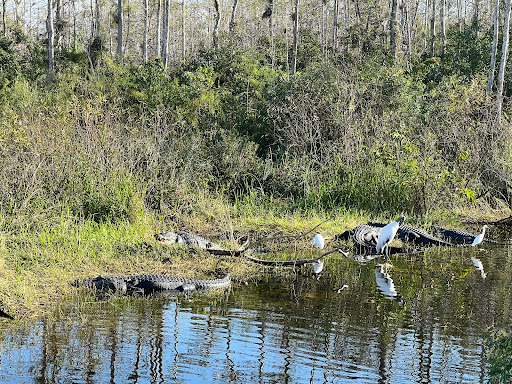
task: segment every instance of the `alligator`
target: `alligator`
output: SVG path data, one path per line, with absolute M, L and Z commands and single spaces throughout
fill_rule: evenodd
M 177 244 L 187 246 L 197 247 L 203 249 L 214 249 L 218 248 L 218 245 L 212 242 L 197 235 L 182 231 L 177 232 L 163 232 L 155 234 L 154 236 L 156 240 L 168 244 Z
M 450 239 L 451 242 L 456 245 L 467 245 L 467 244 L 471 245 L 474 240 L 476 235 L 470 233 L 462 230 L 456 229 L 449 229 L 437 226 L 433 226 L 433 230 L 440 235 L 445 238 Z M 490 239 L 484 238 L 483 243 L 501 245 L 504 245 L 496 241 Z
M 368 255 L 373 255 L 374 253 L 376 258 L 382 256 L 376 254 L 376 246 L 379 233 L 381 229 L 385 224 L 379 224 L 379 226 L 372 225 L 372 223 L 360 225 L 335 237 L 336 240 L 345 240 L 352 239 L 356 247 L 356 253 L 364 255 L 364 261 L 369 260 Z M 402 252 L 402 249 L 398 247 L 390 247 L 390 254 Z
M 95 278 L 81 280 L 77 280 L 72 284 L 75 286 L 83 286 L 103 291 L 112 291 L 120 294 L 139 293 L 144 293 L 158 291 L 165 291 L 188 292 L 199 290 L 221 289 L 229 287 L 231 283 L 231 276 L 228 274 L 222 278 L 218 279 L 203 280 L 179 278 L 179 277 L 154 274 L 137 275 L 124 277 L 120 276 L 99 276 Z
M 411 242 L 416 244 L 420 244 L 426 246 L 453 246 L 454 244 L 441 239 L 435 237 L 425 232 L 418 228 L 402 224 L 399 228 L 397 232 L 397 237 L 404 242 Z M 371 222 L 366 225 L 370 226 L 380 228 L 385 226 L 385 224 Z
M 421 252 L 425 247 L 436 246 L 449 246 L 468 245 L 472 243 L 476 236 L 470 233 L 456 229 L 448 229 L 440 227 L 433 227 L 434 231 L 442 236 L 442 239 L 431 235 L 418 228 L 406 225 L 401 225 L 397 232 L 397 236 L 403 243 L 412 243 L 421 247 L 410 250 L 407 250 L 407 254 Z M 356 261 L 365 262 L 377 257 L 376 250 L 376 245 L 379 232 L 386 224 L 381 223 L 369 222 L 370 223 L 360 225 L 335 237 L 335 240 L 352 240 L 356 248 L 356 255 L 350 257 Z M 389 252 L 394 254 L 403 253 L 404 249 L 396 247 L 392 247 Z M 484 243 L 495 244 L 503 244 L 489 239 L 484 239 Z

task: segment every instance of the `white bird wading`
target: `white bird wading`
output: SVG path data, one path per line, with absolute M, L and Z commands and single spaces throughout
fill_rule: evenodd
M 389 245 L 394 238 L 401 224 L 404 222 L 405 218 L 404 216 L 400 216 L 397 220 L 390 223 L 383 227 L 379 233 L 376 248 L 377 253 L 382 253 L 386 252 L 387 255 L 389 255 Z

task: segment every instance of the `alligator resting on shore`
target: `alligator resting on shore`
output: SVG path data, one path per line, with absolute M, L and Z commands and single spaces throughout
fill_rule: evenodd
M 125 277 L 119 276 L 99 276 L 95 278 L 82 280 L 77 280 L 72 284 L 75 286 L 83 286 L 103 291 L 111 291 L 121 294 L 144 293 L 159 291 L 165 291 L 188 292 L 199 290 L 204 291 L 204 290 L 221 289 L 229 287 L 231 283 L 231 276 L 228 274 L 222 278 L 218 279 L 203 280 L 179 278 L 179 277 L 154 274 L 145 274 Z
M 477 236 L 470 233 L 456 229 L 448 229 L 440 227 L 432 227 L 435 233 L 441 235 L 441 238 L 436 237 L 418 228 L 406 225 L 401 225 L 397 232 L 396 237 L 404 243 L 404 247 L 390 247 L 390 253 L 415 253 L 423 251 L 425 248 L 435 246 L 450 246 L 470 245 Z M 367 261 L 380 256 L 376 252 L 376 245 L 378 236 L 381 229 L 386 224 L 370 222 L 357 226 L 351 230 L 346 231 L 336 237 L 337 240 L 352 240 L 354 244 L 356 255 L 351 257 L 357 261 Z M 489 239 L 484 239 L 484 243 L 499 245 L 505 245 Z
M 218 248 L 218 245 L 212 242 L 197 235 L 182 231 L 177 232 L 163 232 L 155 234 L 154 236 L 156 240 L 168 244 L 177 244 L 187 246 L 197 247 L 203 249 L 214 249 Z

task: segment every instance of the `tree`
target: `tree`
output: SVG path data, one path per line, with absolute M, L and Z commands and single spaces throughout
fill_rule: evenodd
M 2 5 L 2 18 L 3 30 L 3 34 L 5 37 L 7 32 L 6 29 L 6 4 L 7 0 L 3 0 Z
M 511 0 L 506 0 L 505 19 L 503 29 L 502 54 L 500 64 L 499 72 L 497 82 L 497 113 L 498 119 L 501 119 L 501 115 L 503 100 L 503 93 L 504 81 L 505 69 L 508 55 L 509 43 L 510 18 L 511 10 Z
M 143 0 L 144 20 L 143 42 L 143 61 L 146 62 L 148 61 L 148 52 L 147 48 L 148 42 L 148 0 Z
M 164 67 L 167 68 L 169 61 L 168 55 L 169 35 L 170 13 L 170 0 L 164 0 L 163 23 L 163 31 L 162 52 L 162 56 L 164 63 Z
M 494 76 L 496 63 L 497 49 L 498 36 L 499 28 L 499 0 L 495 0 L 494 9 L 494 18 L 493 25 L 494 23 L 493 32 L 493 40 L 491 52 L 491 58 L 490 69 L 487 86 L 487 94 L 490 94 L 492 90 L 492 86 L 494 81 Z
M 235 28 L 235 20 L 236 12 L 238 4 L 238 0 L 234 0 L 233 3 L 231 15 L 231 18 L 229 24 L 229 32 L 232 34 L 234 34 Z M 269 1 L 272 2 L 272 0 Z
M 160 31 L 161 29 L 161 8 L 162 0 L 157 0 L 157 20 L 156 27 L 155 48 L 155 53 L 156 57 L 160 57 L 161 53 Z
M 183 62 L 185 59 L 186 48 L 185 45 L 185 0 L 182 0 L 182 7 L 181 12 L 182 10 L 181 21 L 181 50 L 181 55 Z
M 391 4 L 390 25 L 390 50 L 391 56 L 394 60 L 396 57 L 396 42 L 397 36 L 396 38 L 397 32 L 397 0 L 391 0 Z
M 123 33 L 123 0 L 118 0 L 117 19 L 118 24 L 117 45 L 116 56 L 117 54 L 117 60 L 121 62 L 123 53 L 122 51 Z
M 432 2 L 432 10 L 430 22 L 430 31 L 431 35 L 430 42 L 430 49 L 429 54 L 430 52 L 430 57 L 433 57 L 435 52 L 434 53 L 435 43 L 436 34 L 435 27 L 435 17 L 436 9 L 435 4 L 436 0 L 431 0 Z
M 441 30 L 440 34 L 441 40 L 441 57 L 444 57 L 446 45 L 446 29 L 445 16 L 446 4 L 446 0 L 440 0 L 441 1 L 440 16 L 440 24 Z
M 293 46 L 292 67 L 292 75 L 296 75 L 297 65 L 297 59 L 298 35 L 299 23 L 298 18 L 299 0 L 295 0 L 295 7 L 293 15 Z
M 275 47 L 273 25 L 274 4 L 274 0 L 268 0 L 268 4 L 266 9 L 262 16 L 262 20 L 268 18 L 269 33 L 269 37 L 271 44 L 271 64 L 272 68 L 274 68 L 275 62 Z M 234 1 L 237 2 L 237 0 Z
M 215 50 L 217 51 L 219 47 L 218 38 L 218 31 L 221 15 L 219 2 L 218 0 L 214 0 L 214 8 L 215 12 L 214 17 L 213 40 L 213 45 Z
M 48 0 L 48 9 L 46 26 L 47 30 L 48 44 L 47 43 L 48 53 L 47 79 L 50 84 L 53 81 L 54 67 L 54 35 L 53 12 L 53 0 Z
M 332 50 L 333 54 L 335 54 L 337 45 L 337 40 L 338 24 L 339 4 L 338 0 L 334 0 L 333 19 L 333 24 L 332 45 Z

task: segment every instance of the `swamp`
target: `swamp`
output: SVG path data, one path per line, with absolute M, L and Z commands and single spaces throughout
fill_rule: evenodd
M 106 1 L 36 0 L 2 0 L 0 35 L 0 383 L 447 383 L 509 383 L 512 379 L 512 257 L 510 249 L 512 214 L 512 69 L 509 51 L 511 1 L 379 0 L 181 0 Z M 172 243 L 167 233 L 190 233 L 217 243 L 209 248 Z M 487 224 L 484 241 L 476 245 L 451 244 L 458 235 L 474 240 Z M 453 237 L 434 233 L 438 227 L 452 229 Z M 394 234 L 388 243 L 378 243 L 380 234 Z M 84 281 L 103 289 L 110 281 L 115 290 L 91 289 Z

